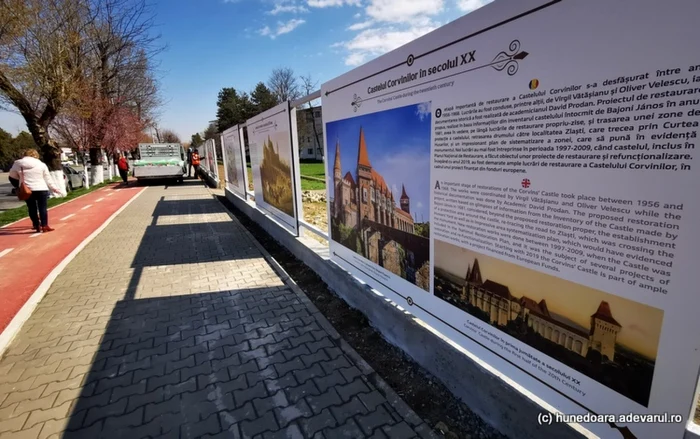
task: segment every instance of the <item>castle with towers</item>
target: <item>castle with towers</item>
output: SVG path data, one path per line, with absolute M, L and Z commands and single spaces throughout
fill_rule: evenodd
M 490 280 L 482 281 L 478 260 L 474 259 L 474 264 L 468 267 L 461 299 L 484 312 L 488 315 L 491 324 L 502 326 L 519 318 L 533 331 L 546 339 L 580 355 L 586 357 L 591 350 L 598 351 L 606 361 L 614 361 L 617 337 L 622 327 L 613 317 L 609 304 L 605 301 L 601 301 L 596 312 L 590 316 L 590 327 L 587 329 L 549 310 L 544 299 L 538 302 L 525 296 L 518 298 L 512 295 L 508 287 Z
M 339 142 L 336 143 L 334 170 L 334 198 L 332 206 L 332 216 L 347 227 L 358 228 L 362 220 L 369 220 L 408 233 L 415 233 L 414 220 L 410 212 L 410 199 L 402 184 L 402 193 L 400 199 L 400 208 L 396 206 L 394 195 L 382 175 L 373 168 L 369 159 L 365 138 L 364 130 L 360 127 L 356 173 L 355 177 L 349 171 L 342 177 L 340 150 Z

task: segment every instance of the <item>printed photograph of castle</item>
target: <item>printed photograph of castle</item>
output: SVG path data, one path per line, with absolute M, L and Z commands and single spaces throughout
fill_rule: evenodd
M 225 155 L 226 175 L 228 179 L 227 185 L 231 191 L 235 191 L 239 193 L 244 192 L 244 188 L 242 180 L 242 169 L 240 161 L 241 159 L 241 153 L 239 133 L 237 126 L 232 131 L 228 130 L 223 136 L 223 143 L 222 147 L 224 151 Z
M 328 161 L 328 174 L 334 177 L 330 190 L 331 239 L 428 292 L 430 287 L 429 236 L 430 144 L 431 124 L 430 103 L 422 103 L 329 123 L 326 127 L 327 145 L 334 145 Z
M 263 158 L 260 165 L 260 177 L 262 186 L 263 200 L 268 204 L 274 207 L 288 215 L 294 217 L 293 193 L 292 186 L 290 159 L 291 152 L 288 146 L 289 133 L 285 131 L 280 131 L 267 136 L 262 145 L 262 153 Z
M 434 295 L 483 321 L 644 406 L 648 405 L 663 317 L 662 310 L 616 296 L 447 243 L 435 239 Z

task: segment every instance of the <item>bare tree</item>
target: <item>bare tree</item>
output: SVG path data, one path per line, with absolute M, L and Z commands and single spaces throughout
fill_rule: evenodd
M 181 143 L 181 141 L 179 137 L 173 130 L 167 129 L 163 129 L 159 131 L 159 136 L 161 141 L 165 143 Z
M 85 50 L 85 31 L 92 18 L 83 0 L 2 0 L 0 4 L 0 100 L 4 107 L 16 110 L 23 117 L 36 144 L 40 147 L 44 160 L 52 171 L 61 171 L 60 149 L 50 135 L 49 126 L 67 102 L 76 96 L 80 88 Z
M 309 131 L 309 124 L 311 127 L 311 133 L 313 133 L 314 145 L 314 151 L 319 148 L 323 157 L 323 140 L 321 134 L 318 129 L 316 124 L 317 120 L 315 114 L 314 109 L 319 107 L 313 107 L 313 101 L 310 101 L 306 104 L 309 112 L 302 112 L 302 114 L 306 113 L 311 115 L 306 120 L 302 121 L 300 130 L 304 135 L 306 131 Z M 301 85 L 304 95 L 308 95 L 316 91 L 318 85 L 318 81 L 314 81 L 310 73 L 305 76 L 300 76 Z M 313 156 L 317 156 L 315 152 Z
M 93 126 L 92 132 L 94 136 L 90 143 L 90 157 L 94 172 L 93 178 L 98 181 L 102 179 L 100 175 L 103 141 L 115 113 L 123 107 L 131 107 L 141 121 L 149 118 L 145 115 L 157 105 L 157 89 L 149 67 L 150 61 L 162 48 L 156 44 L 159 37 L 151 34 L 155 24 L 155 16 L 152 5 L 146 0 L 92 0 L 91 5 L 95 19 L 88 29 L 89 57 L 90 61 L 84 75 L 92 86 L 92 99 L 107 101 L 112 105 L 107 107 L 110 111 L 91 114 L 87 121 Z
M 272 71 L 267 85 L 277 100 L 278 104 L 285 101 L 297 99 L 300 95 L 300 91 L 296 76 L 291 68 L 277 68 Z

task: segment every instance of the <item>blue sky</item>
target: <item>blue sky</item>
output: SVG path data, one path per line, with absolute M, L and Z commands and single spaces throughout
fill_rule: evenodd
M 336 141 L 340 143 L 342 176 L 350 171 L 356 181 L 356 174 L 360 127 L 363 128 L 370 162 L 373 168 L 381 174 L 392 190 L 397 206 L 401 193 L 401 184 L 405 185 L 407 194 L 410 198 L 410 209 L 416 223 L 429 220 L 430 169 L 430 135 L 431 131 L 430 110 L 430 103 L 423 104 L 412 105 L 328 123 L 326 129 L 327 141 L 331 152 L 328 158 L 328 168 L 327 175 L 333 175 Z
M 162 109 L 159 122 L 160 127 L 174 129 L 185 142 L 194 133 L 205 129 L 209 121 L 216 118 L 216 95 L 223 86 L 249 92 L 258 81 L 265 81 L 275 67 L 290 67 L 299 75 L 309 75 L 320 84 L 408 42 L 481 6 L 491 0 L 152 0 L 155 4 L 162 41 L 168 45 L 168 50 L 159 56 L 162 93 L 166 103 Z M 26 128 L 23 119 L 16 114 L 0 111 L 0 127 L 14 134 Z

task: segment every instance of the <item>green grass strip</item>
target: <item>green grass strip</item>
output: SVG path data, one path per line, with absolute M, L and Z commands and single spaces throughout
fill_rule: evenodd
M 114 182 L 121 181 L 121 177 L 115 177 L 110 181 L 106 181 L 100 184 L 92 186 L 89 189 L 81 188 L 68 192 L 67 196 L 62 198 L 49 198 L 48 203 L 49 208 L 59 205 L 76 198 L 94 191 Z M 20 207 L 6 210 L 0 214 L 0 227 L 28 217 L 28 211 L 26 205 Z

